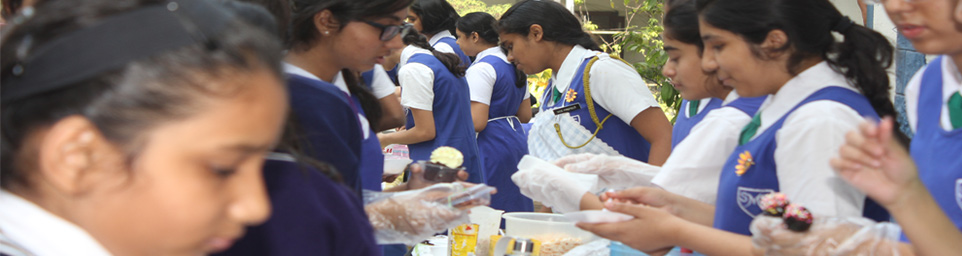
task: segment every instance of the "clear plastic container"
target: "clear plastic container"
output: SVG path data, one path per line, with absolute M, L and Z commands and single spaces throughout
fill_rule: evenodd
M 541 256 L 561 255 L 574 247 L 598 239 L 591 233 L 580 229 L 576 227 L 574 222 L 566 218 L 562 214 L 519 212 L 506 213 L 502 216 L 505 220 L 505 232 L 506 236 L 535 239 L 541 242 Z

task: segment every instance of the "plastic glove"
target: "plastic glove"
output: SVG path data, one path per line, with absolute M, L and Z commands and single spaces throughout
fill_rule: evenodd
M 889 223 L 876 223 L 871 220 L 863 218 L 838 218 L 834 217 L 816 218 L 810 229 L 804 232 L 789 231 L 781 218 L 760 215 L 751 222 L 752 242 L 754 247 L 766 255 L 898 255 L 897 251 L 899 230 L 896 225 Z M 895 227 L 894 235 L 889 233 L 893 227 Z
M 582 197 L 587 193 L 592 190 L 597 182 L 597 175 L 591 175 L 566 172 L 554 165 L 532 156 L 525 156 L 518 165 L 519 169 L 516 173 L 511 176 L 512 181 L 519 187 L 522 194 L 536 201 L 542 202 L 545 206 L 550 207 L 555 211 L 563 213 L 570 212 L 579 211 Z
M 652 186 L 651 180 L 662 169 L 657 166 L 653 166 L 637 160 L 622 156 L 612 156 L 586 153 L 563 157 L 555 161 L 556 165 L 570 172 L 590 174 L 594 174 L 599 176 L 599 187 L 610 189 L 619 190 L 639 186 Z
M 450 197 L 465 189 L 465 185 L 461 183 L 446 183 L 433 185 L 422 189 L 395 193 L 366 192 L 364 196 L 366 204 L 364 208 L 375 231 L 375 236 L 379 244 L 402 243 L 412 245 L 430 237 L 434 234 L 468 222 L 468 209 L 480 205 L 486 205 L 490 203 L 490 194 L 458 205 L 452 205 L 448 204 Z

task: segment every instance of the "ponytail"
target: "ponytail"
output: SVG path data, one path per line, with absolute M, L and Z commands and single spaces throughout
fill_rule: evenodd
M 412 45 L 424 49 L 429 50 L 435 58 L 436 58 L 453 74 L 460 77 L 464 76 L 465 72 L 465 68 L 461 66 L 461 61 L 458 55 L 451 53 L 443 53 L 436 50 L 429 44 L 427 39 L 423 34 L 417 33 L 417 31 L 413 29 L 409 29 L 402 33 L 404 45 Z
M 601 51 L 600 47 L 593 39 L 591 35 L 587 33 L 582 29 L 581 22 L 569 11 L 565 7 L 558 3 L 553 1 L 523 0 L 515 4 L 504 13 L 499 21 L 499 29 L 501 33 L 513 33 L 528 36 L 531 25 L 538 24 L 543 28 L 543 40 L 556 42 L 567 45 L 579 45 L 590 50 Z
M 843 42 L 836 44 L 834 52 L 835 58 L 825 58 L 851 82 L 868 98 L 873 107 L 880 116 L 895 116 L 896 112 L 890 98 L 889 87 L 890 83 L 887 68 L 891 66 L 894 49 L 884 36 L 873 30 L 854 24 L 846 17 L 840 17 L 838 23 L 833 29 L 845 36 Z

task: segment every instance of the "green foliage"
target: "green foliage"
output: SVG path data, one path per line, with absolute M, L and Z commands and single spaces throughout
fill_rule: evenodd
M 485 12 L 490 14 L 496 18 L 500 18 L 500 15 L 510 8 L 511 4 L 492 5 L 490 6 L 483 2 L 479 0 L 448 0 L 448 1 L 460 15 L 464 16 L 463 15 L 474 12 Z

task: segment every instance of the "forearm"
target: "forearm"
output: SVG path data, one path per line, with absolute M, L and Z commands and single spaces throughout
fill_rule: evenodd
M 682 207 L 674 208 L 673 214 L 690 222 L 709 227 L 713 225 L 715 206 L 689 198 L 678 196 L 683 199 L 677 204 Z
M 683 247 L 708 255 L 752 255 L 753 248 L 750 237 L 721 230 L 691 222 L 684 222 L 679 227 L 674 235 L 674 244 Z
M 380 121 L 378 129 L 382 131 L 402 126 L 404 125 L 405 119 L 403 109 L 400 104 L 398 98 L 392 94 L 379 100 L 381 105 L 383 115 Z
M 379 137 L 382 145 L 397 144 L 407 145 L 414 144 L 431 140 L 435 137 L 434 131 L 428 131 L 425 129 L 415 126 L 409 129 L 393 133 L 385 134 L 381 134 Z
M 600 210 L 604 208 L 604 205 L 599 196 L 589 193 L 585 193 L 580 202 L 580 210 Z
M 911 240 L 914 251 L 917 255 L 952 255 L 962 251 L 962 234 L 943 212 L 921 182 L 916 182 L 905 191 L 903 199 L 893 205 L 886 206 L 903 230 L 907 237 Z
M 671 151 L 671 145 L 670 136 L 663 138 L 659 138 L 658 140 L 652 141 L 649 140 L 651 146 L 647 163 L 654 166 L 659 166 L 663 165 L 669 156 Z

